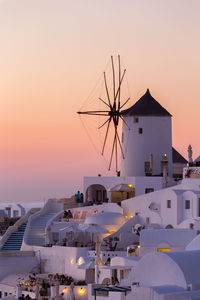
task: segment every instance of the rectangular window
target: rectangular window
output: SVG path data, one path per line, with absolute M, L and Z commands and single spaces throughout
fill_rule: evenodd
M 200 197 L 198 200 L 198 217 L 200 217 Z
M 14 210 L 13 212 L 13 216 L 14 218 L 19 216 L 19 211 L 18 210 Z
M 150 224 L 150 218 L 148 217 L 146 217 L 146 224 Z
M 123 144 L 124 137 L 124 133 L 122 131 L 122 142 Z
M 139 118 L 138 117 L 134 117 L 134 123 L 138 123 L 139 122 Z
M 144 163 L 145 173 L 149 173 L 150 171 L 149 172 L 150 168 L 150 163 L 151 162 L 147 161 Z
M 145 194 L 149 193 L 154 192 L 154 189 L 152 188 L 145 188 Z
M 171 208 L 171 200 L 167 200 L 167 208 Z
M 190 200 L 185 200 L 185 209 L 190 209 Z
M 139 134 L 142 134 L 143 132 L 143 128 L 139 128 L 138 130 Z
M 171 250 L 171 248 L 157 248 L 157 251 L 160 252 L 170 252 Z

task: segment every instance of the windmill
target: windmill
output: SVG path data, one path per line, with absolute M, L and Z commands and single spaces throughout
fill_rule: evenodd
M 98 128 L 99 130 L 104 127 L 106 128 L 101 154 L 104 155 L 106 144 L 108 140 L 108 134 L 110 129 L 113 124 L 114 127 L 114 135 L 112 143 L 111 152 L 109 162 L 108 170 L 110 170 L 112 163 L 114 154 L 115 152 L 115 168 L 117 173 L 119 172 L 118 167 L 118 146 L 124 159 L 124 154 L 118 131 L 119 120 L 123 121 L 128 128 L 128 126 L 123 117 L 123 113 L 122 108 L 127 104 L 131 97 L 128 97 L 122 104 L 121 97 L 121 90 L 124 79 L 126 73 L 126 69 L 121 70 L 120 56 L 118 54 L 117 65 L 117 70 L 116 72 L 113 56 L 111 56 L 111 65 L 112 71 L 111 88 L 108 83 L 106 72 L 103 73 L 103 78 L 104 84 L 105 94 L 104 98 L 100 97 L 99 96 L 99 100 L 104 104 L 105 110 L 98 110 L 78 111 L 79 116 L 80 114 L 95 116 L 106 117 L 106 121 L 103 122 Z

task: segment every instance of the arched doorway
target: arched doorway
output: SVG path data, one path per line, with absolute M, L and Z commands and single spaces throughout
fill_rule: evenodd
M 104 186 L 99 184 L 93 184 L 88 187 L 86 191 L 86 202 L 99 203 L 106 202 L 107 200 L 107 192 Z
M 173 229 L 173 226 L 170 224 L 169 224 L 164 228 L 167 229 Z

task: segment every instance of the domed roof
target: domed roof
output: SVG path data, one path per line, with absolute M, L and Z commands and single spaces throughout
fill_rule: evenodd
M 131 107 L 130 108 L 123 111 L 123 114 L 129 116 L 135 115 L 136 116 L 171 116 L 171 114 L 154 99 L 151 95 L 149 89 L 147 89 L 146 93 Z
M 120 225 L 124 223 L 125 222 L 125 218 L 124 217 L 121 213 L 109 212 L 101 212 L 103 213 L 99 213 L 91 215 L 87 217 L 84 223 L 89 224 L 106 225 Z

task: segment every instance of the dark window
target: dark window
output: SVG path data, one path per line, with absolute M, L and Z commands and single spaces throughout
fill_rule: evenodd
M 171 200 L 167 200 L 167 208 L 171 208 Z
M 147 161 L 144 163 L 145 173 L 149 173 L 150 167 L 150 163 L 151 162 Z
M 2 292 L 0 290 L 0 298 L 2 298 Z
M 149 224 L 150 222 L 150 218 L 148 217 L 146 217 L 146 224 Z
M 19 216 L 19 211 L 18 210 L 14 210 L 13 212 L 13 216 L 14 218 Z
M 152 188 L 145 188 L 145 194 L 149 193 L 154 192 L 154 189 Z
M 199 205 L 198 210 L 198 215 L 200 218 L 200 197 L 198 200 L 198 207 Z
M 143 128 L 139 128 L 139 134 L 142 134 L 143 132 Z
M 4 296 L 7 296 L 9 294 L 6 292 L 4 292 Z
M 123 144 L 124 137 L 124 133 L 122 131 L 122 142 Z
M 138 123 L 139 122 L 139 118 L 138 117 L 134 117 L 134 123 Z
M 190 209 L 190 200 L 185 200 L 185 209 Z
M 190 229 L 194 229 L 194 224 L 192 223 L 190 223 L 189 226 Z

